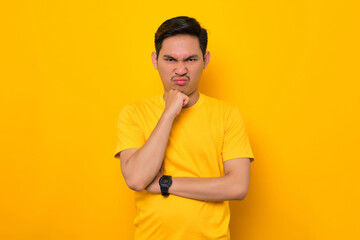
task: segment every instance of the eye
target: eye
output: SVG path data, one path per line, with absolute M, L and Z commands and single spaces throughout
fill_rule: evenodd
M 167 59 L 164 60 L 166 61 L 173 62 L 175 60 L 171 58 L 167 58 Z
M 196 59 L 195 58 L 191 58 L 189 59 L 187 60 L 191 62 L 196 61 Z

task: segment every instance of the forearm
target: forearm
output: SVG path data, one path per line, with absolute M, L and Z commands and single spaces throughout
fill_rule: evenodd
M 145 188 L 154 178 L 158 173 L 161 167 L 164 157 L 172 125 L 174 119 L 170 116 L 164 113 L 163 113 L 154 129 L 144 145 L 131 156 L 123 167 L 124 169 L 124 177 L 127 182 L 131 182 L 134 190 L 141 190 Z
M 198 200 L 211 201 L 242 200 L 243 200 L 247 194 L 248 184 L 248 177 L 241 177 L 240 175 L 232 173 L 234 174 L 226 174 L 225 176 L 217 177 L 172 177 L 172 184 L 169 189 L 169 193 L 175 195 L 187 198 L 190 198 Z M 152 193 L 161 193 L 159 182 L 159 180 L 162 175 L 163 174 L 159 173 L 149 186 L 147 186 L 146 190 Z
M 169 193 L 183 197 L 195 199 L 199 200 L 212 201 L 238 200 L 242 200 L 246 194 L 246 189 L 241 187 L 243 185 L 235 183 L 231 175 L 224 175 L 226 176 L 205 178 L 199 177 L 173 177 L 173 183 L 169 189 Z

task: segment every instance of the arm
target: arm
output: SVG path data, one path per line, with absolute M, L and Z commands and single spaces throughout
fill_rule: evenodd
M 189 97 L 177 90 L 170 90 L 165 99 L 166 105 L 164 111 L 152 133 L 142 147 L 138 149 L 134 148 L 124 150 L 120 152 L 121 167 L 122 173 L 127 184 L 130 188 L 136 191 L 141 191 L 150 183 L 151 183 L 158 173 L 161 167 L 164 157 L 172 125 L 175 118 L 180 112 L 182 108 L 182 106 L 187 104 L 189 100 Z
M 161 167 L 165 152 L 173 120 L 164 113 L 160 118 L 156 126 L 151 134 L 143 146 L 139 149 L 127 149 L 120 152 L 121 167 L 122 173 L 127 184 L 131 189 L 136 191 L 140 191 L 151 182 L 159 171 Z
M 169 193 L 179 196 L 189 198 L 200 200 L 211 201 L 240 200 L 244 199 L 248 191 L 250 172 L 250 162 L 249 158 L 236 158 L 224 162 L 224 169 L 225 175 L 220 177 L 211 177 L 207 178 L 193 177 L 172 177 L 173 183 L 169 189 Z M 158 174 L 154 181 L 145 189 L 150 192 L 157 193 L 161 193 L 158 181 L 162 174 Z

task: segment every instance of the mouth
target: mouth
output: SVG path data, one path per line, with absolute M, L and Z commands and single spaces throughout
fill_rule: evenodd
M 189 79 L 186 75 L 186 77 L 178 78 L 173 78 L 173 81 L 178 85 L 184 85 L 188 82 L 186 81 L 189 81 Z
M 180 80 L 175 80 L 175 83 L 178 85 L 185 85 L 187 81 L 188 80 L 182 79 Z

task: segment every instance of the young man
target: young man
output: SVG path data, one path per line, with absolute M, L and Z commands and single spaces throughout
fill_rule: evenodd
M 198 92 L 198 84 L 203 70 L 209 64 L 210 54 L 207 50 L 207 33 L 195 19 L 187 17 L 176 17 L 166 21 L 160 26 L 155 35 L 155 51 L 151 56 L 154 67 L 158 70 L 164 89 L 163 94 L 135 103 L 124 106 L 119 115 L 118 124 L 118 136 L 115 157 L 120 157 L 122 174 L 128 186 L 135 191 L 135 199 L 137 214 L 135 221 L 135 240 L 201 240 L 205 239 L 210 240 L 230 239 L 229 227 L 230 213 L 228 200 L 244 200 L 248 190 L 250 170 L 250 163 L 254 159 L 242 116 L 238 108 L 233 104 L 207 96 Z

